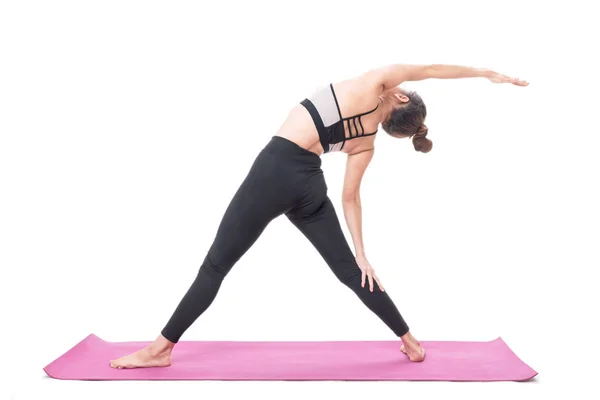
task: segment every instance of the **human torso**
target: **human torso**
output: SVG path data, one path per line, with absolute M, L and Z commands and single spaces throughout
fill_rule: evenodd
M 276 135 L 284 137 L 309 150 L 319 155 L 326 153 L 341 152 L 350 154 L 373 148 L 380 118 L 379 111 L 379 100 L 376 94 L 363 93 L 353 80 L 321 86 L 291 110 L 286 119 L 277 131 Z

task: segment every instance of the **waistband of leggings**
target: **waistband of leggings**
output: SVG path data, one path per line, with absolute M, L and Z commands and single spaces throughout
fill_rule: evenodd
M 320 156 L 313 152 L 302 147 L 290 140 L 281 136 L 273 135 L 270 141 L 264 149 L 272 154 L 283 155 L 286 157 L 302 163 L 313 165 L 317 167 L 321 167 L 322 161 Z

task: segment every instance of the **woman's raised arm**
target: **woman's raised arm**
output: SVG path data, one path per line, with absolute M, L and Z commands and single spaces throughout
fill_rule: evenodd
M 528 82 L 492 71 L 488 69 L 456 65 L 434 64 L 425 65 L 415 64 L 394 64 L 373 69 L 365 73 L 362 78 L 371 84 L 379 87 L 381 92 L 395 87 L 406 81 L 418 81 L 428 79 L 447 79 L 470 78 L 481 77 L 486 78 L 495 83 L 511 83 L 518 86 L 527 86 Z

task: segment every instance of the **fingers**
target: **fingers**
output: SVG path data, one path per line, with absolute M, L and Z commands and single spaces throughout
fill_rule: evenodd
M 377 284 L 382 292 L 384 292 L 385 291 L 378 277 L 374 274 L 373 276 Z
M 364 260 L 357 260 L 359 264 L 359 267 L 361 271 L 361 287 L 364 288 L 367 278 L 369 285 L 369 289 L 372 293 L 374 290 L 374 281 L 376 282 L 382 292 L 385 291 L 379 279 L 375 274 L 374 269 Z
M 510 79 L 510 83 L 511 83 L 518 86 L 527 86 L 529 83 L 525 81 L 518 78 L 512 78 Z
M 529 83 L 525 81 L 518 79 L 516 79 L 516 83 L 515 84 L 519 86 L 528 86 Z
M 366 275 L 366 271 L 364 270 L 362 270 L 361 284 L 361 288 L 362 286 L 364 289 Z
M 526 81 L 522 80 L 518 78 L 513 78 L 507 75 L 497 73 L 497 74 L 494 75 L 490 77 L 490 80 L 495 83 L 510 83 L 519 86 L 527 86 L 530 84 Z
M 372 293 L 374 289 L 374 282 L 376 282 L 382 292 L 386 291 L 385 290 L 379 279 L 376 275 L 374 271 L 371 267 L 365 268 L 366 269 L 362 271 L 361 283 L 361 287 L 365 288 L 364 287 L 365 283 L 365 278 L 368 278 L 369 288 L 369 289 Z

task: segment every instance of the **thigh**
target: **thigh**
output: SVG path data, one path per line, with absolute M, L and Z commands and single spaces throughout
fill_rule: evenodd
M 224 213 L 211 246 L 208 253 L 212 262 L 216 265 L 226 270 L 232 267 L 255 242 L 270 222 L 284 211 L 279 206 L 279 201 L 281 197 L 277 198 L 275 193 L 265 193 L 266 185 L 263 177 L 251 171 L 246 177 L 232 198 Z M 283 192 L 279 196 L 284 196 Z
M 361 273 L 354 256 L 342 230 L 341 225 L 332 202 L 327 195 L 316 210 L 311 215 L 299 215 L 293 212 L 289 212 L 284 215 L 296 226 L 313 245 L 339 279 L 345 281 L 356 275 L 360 275 Z

